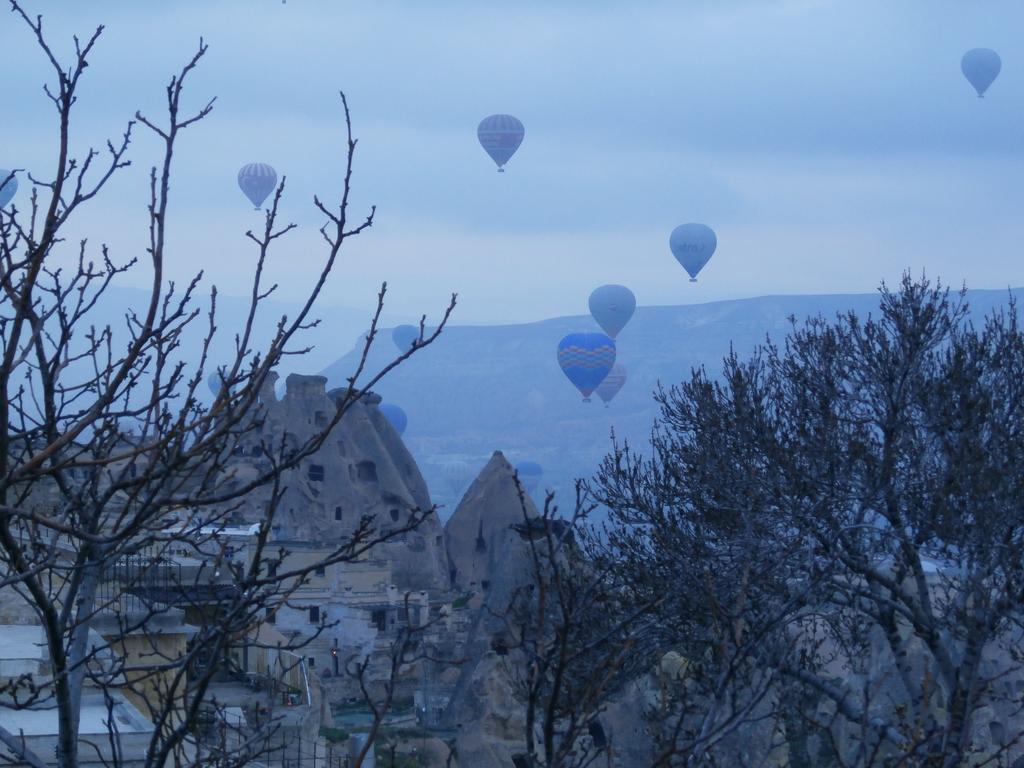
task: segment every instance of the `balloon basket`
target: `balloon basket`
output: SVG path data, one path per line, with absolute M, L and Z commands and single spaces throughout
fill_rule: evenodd
M 258 212 L 262 209 L 258 206 L 255 206 L 253 210 Z
M 505 169 L 501 167 L 500 166 L 497 170 L 498 173 L 504 173 L 505 171 Z
M 584 397 L 582 401 L 582 402 L 586 403 L 590 403 L 591 401 L 592 400 L 588 397 Z
M 698 282 L 696 278 L 691 278 L 690 277 L 689 282 L 694 283 Z

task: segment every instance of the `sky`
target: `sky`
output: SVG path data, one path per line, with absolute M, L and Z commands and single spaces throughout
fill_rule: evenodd
M 437 316 L 452 292 L 459 293 L 458 323 L 510 323 L 585 312 L 590 290 L 608 282 L 630 285 L 642 305 L 683 304 L 769 294 L 867 292 L 909 270 L 977 289 L 1024 285 L 1020 245 L 1024 222 L 1024 3 L 1016 0 L 292 0 L 177 0 L 173 2 L 25 0 L 30 13 L 41 13 L 58 53 L 70 51 L 71 35 L 106 26 L 88 68 L 74 122 L 73 145 L 80 152 L 119 134 L 136 109 L 157 120 L 168 78 L 193 54 L 201 35 L 211 48 L 188 86 L 186 101 L 197 108 L 216 95 L 213 114 L 183 135 L 174 164 L 168 260 L 170 275 L 180 281 L 201 268 L 223 293 L 243 293 L 254 256 L 243 232 L 262 223 L 236 186 L 236 172 L 245 162 L 267 162 L 288 178 L 282 215 L 299 226 L 276 249 L 270 270 L 284 299 L 299 299 L 307 291 L 325 254 L 312 195 L 330 199 L 340 193 L 344 135 L 338 90 L 349 97 L 358 144 L 352 201 L 354 218 L 377 204 L 375 227 L 349 244 L 323 298 L 329 303 L 368 309 L 382 280 L 388 281 L 391 314 Z M 8 67 L 1 81 L 0 166 L 52 174 L 56 133 L 52 110 L 41 90 L 47 64 L 21 22 L 5 10 L 0 17 L 0 43 Z M 139 255 L 145 244 L 147 175 L 161 148 L 140 130 L 130 152 L 133 162 L 75 222 L 69 238 L 109 243 L 115 256 Z M 718 233 L 718 251 L 693 285 L 667 249 L 670 230 L 687 221 L 705 222 Z M 527 127 L 524 143 L 501 175 L 476 142 L 476 123 L 491 113 L 514 113 Z M 1004 70 L 982 100 L 960 74 L 960 56 L 973 47 L 991 47 L 1001 54 Z M 121 282 L 143 287 L 149 276 L 143 268 Z

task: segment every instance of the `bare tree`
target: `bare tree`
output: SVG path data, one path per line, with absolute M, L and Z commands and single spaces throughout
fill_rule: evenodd
M 744 366 L 731 359 L 721 384 L 700 377 L 682 386 L 677 399 L 662 393 L 663 420 L 652 437 L 652 456 L 639 455 L 628 444 L 616 445 L 589 490 L 609 513 L 607 529 L 591 539 L 590 554 L 621 583 L 625 604 L 652 604 L 656 618 L 646 626 L 643 641 L 651 667 L 657 667 L 657 706 L 649 713 L 655 742 L 654 765 L 761 764 L 777 749 L 776 726 L 779 676 L 773 661 L 795 649 L 788 625 L 795 611 L 807 601 L 810 585 L 798 572 L 804 553 L 795 536 L 780 525 L 771 492 L 758 481 L 771 473 L 770 453 L 758 434 L 758 406 L 763 393 L 763 374 L 758 365 Z M 732 389 L 735 413 L 725 414 L 717 403 L 724 387 Z M 718 450 L 712 454 L 702 441 L 715 433 Z M 690 437 L 701 431 L 702 443 Z
M 734 744 L 760 731 L 766 750 L 783 750 L 792 765 L 909 766 L 1007 765 L 1019 757 L 1024 680 L 1020 663 L 1024 517 L 1021 504 L 1024 342 L 1013 305 L 974 327 L 963 297 L 906 276 L 897 290 L 882 289 L 878 317 L 812 318 L 794 327 L 782 348 L 768 343 L 744 363 L 731 356 L 719 381 L 698 370 L 690 380 L 658 396 L 663 413 L 649 459 L 620 448 L 607 460 L 594 486 L 596 496 L 612 511 L 607 560 L 640 595 L 669 589 L 657 622 L 661 649 L 679 653 L 702 682 L 689 719 L 700 728 L 670 727 L 672 741 L 663 764 L 716 765 Z M 700 741 L 706 723 L 729 739 Z
M 572 517 L 562 518 L 550 492 L 539 516 L 528 515 L 526 497 L 517 475 L 516 483 L 524 520 L 514 528 L 524 542 L 529 570 L 524 585 L 514 589 L 510 607 L 500 618 L 508 630 L 509 646 L 500 652 L 515 654 L 515 691 L 525 710 L 525 753 L 516 757 L 519 768 L 583 768 L 599 764 L 611 754 L 612 745 L 600 717 L 607 703 L 627 682 L 652 664 L 648 649 L 642 643 L 656 599 L 632 602 L 607 565 L 590 556 L 584 543 L 589 533 L 587 525 L 595 506 L 587 503 L 580 484 Z
M 437 664 L 445 666 L 457 666 L 462 660 L 444 656 L 430 641 L 431 632 L 445 621 L 447 617 L 443 612 L 434 617 L 422 616 L 419 622 L 413 620 L 414 613 L 410 593 L 403 597 L 404 614 L 408 619 L 399 624 L 383 655 L 386 674 L 375 677 L 371 671 L 372 666 L 381 662 L 374 653 L 354 654 L 347 661 L 346 670 L 358 683 L 361 695 L 371 714 L 371 719 L 364 742 L 353 759 L 350 768 L 361 768 L 395 702 L 403 678 L 422 670 L 422 665 Z M 392 765 L 395 759 L 393 747 L 391 758 Z
M 8 680 L 2 693 L 7 708 L 47 707 L 57 712 L 56 764 L 70 768 L 88 760 L 124 764 L 115 712 L 123 691 L 144 699 L 154 730 L 138 765 L 244 765 L 262 753 L 261 734 L 249 734 L 234 754 L 209 754 L 194 735 L 216 665 L 230 645 L 246 641 L 316 568 L 355 559 L 377 544 L 414 528 L 433 510 L 415 510 L 406 524 L 383 533 L 368 519 L 321 562 L 274 570 L 287 560 L 272 538 L 286 473 L 316 452 L 353 404 L 387 372 L 439 336 L 454 306 L 454 296 L 433 332 L 424 331 L 412 349 L 375 373 L 364 370 L 367 354 L 376 337 L 386 287 L 382 287 L 360 363 L 335 411 L 307 441 L 265 440 L 263 398 L 281 359 L 305 351 L 301 335 L 316 323 L 313 306 L 339 261 L 344 243 L 373 225 L 374 212 L 353 222 L 348 206 L 355 147 L 346 96 L 341 96 L 346 151 L 340 200 L 313 202 L 325 218 L 321 264 L 296 315 L 281 318 L 271 339 L 254 338 L 255 322 L 276 286 L 266 284 L 264 271 L 276 243 L 295 227 L 278 220 L 285 179 L 274 192 L 261 229 L 245 233 L 255 252 L 246 324 L 232 331 L 236 354 L 219 369 L 220 393 L 207 405 L 197 393 L 212 369 L 208 356 L 217 327 L 217 291 L 210 290 L 208 312 L 201 308 L 202 273 L 183 286 L 168 281 L 163 273 L 173 215 L 170 193 L 173 160 L 179 137 L 211 114 L 213 100 L 191 113 L 183 105 L 184 88 L 208 49 L 204 41 L 166 88 L 166 115 L 159 119 L 137 113 L 119 138 L 81 157 L 72 156 L 73 115 L 85 71 L 104 28 L 75 43 L 70 64 L 61 63 L 44 33 L 43 21 L 12 0 L 11 7 L 51 66 L 53 81 L 44 88 L 59 125 L 53 177 L 29 176 L 33 189 L 27 211 L 12 205 L 0 212 L 0 555 L 3 592 L 29 608 L 42 628 L 49 673 Z M 162 156 L 151 170 L 147 217 L 149 241 L 144 258 L 123 259 L 84 240 L 76 245 L 71 269 L 57 266 L 71 249 L 63 234 L 129 160 L 133 136 L 140 126 L 162 142 Z M 245 562 L 235 565 L 220 533 L 247 494 L 270 489 L 252 552 Z M 150 288 L 146 304 L 127 310 L 121 329 L 93 321 L 113 281 L 131 270 L 149 270 Z M 152 627 L 177 604 L 203 608 L 189 647 L 169 653 Z M 84 691 L 97 691 L 108 705 L 109 744 L 89 744 L 78 738 Z M 9 759 L 38 767 L 54 761 L 32 751 L 18 734 L 0 730 Z M 263 469 L 240 483 L 229 470 L 233 452 L 256 444 Z M 198 574 L 161 576 L 182 547 L 202 558 Z M 104 615 L 118 624 L 113 636 L 98 640 L 92 627 Z M 227 587 L 213 577 L 223 569 L 233 574 Z M 189 340 L 188 332 L 199 326 L 200 345 Z

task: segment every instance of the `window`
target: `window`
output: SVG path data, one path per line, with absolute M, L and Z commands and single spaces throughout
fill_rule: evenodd
M 310 669 L 315 668 L 316 664 L 315 663 L 315 657 L 311 656 L 307 656 L 306 659 L 308 666 Z
M 482 580 L 481 582 L 481 586 L 484 591 L 488 590 L 490 586 L 490 581 L 488 580 Z
M 360 481 L 369 482 L 376 482 L 378 478 L 375 463 L 371 461 L 360 461 L 356 466 L 356 471 L 357 477 Z
M 325 570 L 325 566 L 322 565 L 315 568 L 315 575 L 319 577 L 324 577 L 326 572 Z
M 270 577 L 273 577 L 277 575 L 279 561 L 275 561 L 268 562 L 268 572 Z
M 390 511 L 390 516 L 392 521 L 397 522 L 399 519 L 400 513 L 399 509 L 393 508 Z
M 386 627 L 386 612 L 383 610 L 374 610 L 371 615 L 371 620 L 378 631 L 384 631 Z
M 309 614 L 309 624 L 318 624 L 320 620 L 320 606 L 310 606 L 308 610 Z
M 408 609 L 404 607 L 401 607 L 397 609 L 397 617 L 400 622 L 408 622 Z
M 266 622 L 270 624 L 276 624 L 276 612 L 272 609 L 268 608 L 266 611 Z
M 336 506 L 334 512 L 334 519 L 337 521 L 341 521 L 343 517 L 342 508 L 341 506 Z
M 323 482 L 325 475 L 325 473 L 323 465 L 312 464 L 308 466 L 307 472 L 308 480 L 316 482 Z

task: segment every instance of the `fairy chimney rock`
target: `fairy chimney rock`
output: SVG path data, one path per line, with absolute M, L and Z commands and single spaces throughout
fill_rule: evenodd
M 527 518 L 535 518 L 538 512 L 525 490 L 521 498 L 515 480 L 514 469 L 501 452 L 496 451 L 467 491 L 459 505 L 444 527 L 452 580 L 460 590 L 474 592 L 478 598 L 493 591 L 505 592 L 510 585 L 506 583 L 528 572 L 528 564 L 522 561 L 528 554 L 513 526 L 521 526 L 524 522 L 524 506 Z
M 393 532 L 405 525 L 415 510 L 430 510 L 432 505 L 428 490 L 417 465 L 398 434 L 377 407 L 381 398 L 371 393 L 349 403 L 340 423 L 330 428 L 346 390 L 333 390 L 328 396 L 325 376 L 288 375 L 285 398 L 265 404 L 261 434 L 252 436 L 232 460 L 237 475 L 244 475 L 246 463 L 257 465 L 264 461 L 259 447 L 285 444 L 297 450 L 329 427 L 329 433 L 318 449 L 283 477 L 283 496 L 275 520 L 276 539 L 331 545 L 342 543 L 354 532 L 364 516 L 370 517 L 377 532 Z M 373 557 L 391 561 L 393 582 L 401 589 L 443 591 L 450 586 L 442 525 L 435 514 L 431 512 L 417 529 L 395 535 L 389 542 L 373 548 Z M 259 522 L 266 514 L 270 489 L 261 489 L 248 495 L 240 516 L 244 522 Z

